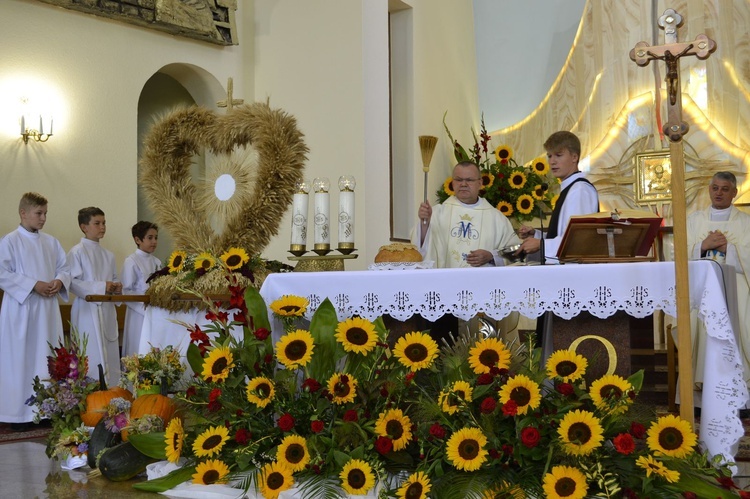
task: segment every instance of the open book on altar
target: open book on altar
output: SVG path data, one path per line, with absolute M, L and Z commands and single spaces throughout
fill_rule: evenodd
M 559 263 L 571 262 L 588 263 L 643 261 L 654 260 L 649 254 L 663 219 L 648 211 L 634 210 L 615 210 L 615 212 L 603 212 L 571 217 L 558 252 Z

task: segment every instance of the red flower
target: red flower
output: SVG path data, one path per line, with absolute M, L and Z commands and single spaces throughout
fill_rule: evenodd
M 622 433 L 613 438 L 613 443 L 617 452 L 622 454 L 627 455 L 631 453 L 635 450 L 635 443 L 632 436 L 628 433 Z
M 375 444 L 375 448 L 382 456 L 392 451 L 393 446 L 393 442 L 389 437 L 381 436 L 376 439 Z
M 493 459 L 497 459 L 501 458 L 501 454 L 499 453 L 497 449 L 491 448 L 493 449 L 489 449 L 488 453 L 491 458 Z
M 494 378 L 493 377 L 490 373 L 482 373 L 477 377 L 476 384 L 477 386 L 484 385 L 488 385 L 492 383 Z
M 319 420 L 315 420 L 311 422 L 311 431 L 316 434 L 321 432 L 324 428 L 324 422 Z
M 531 448 L 537 446 L 541 438 L 541 435 L 538 429 L 534 427 L 524 427 L 521 432 L 521 441 L 526 447 Z
M 720 476 L 722 477 L 717 477 L 717 480 L 722 487 L 730 490 L 738 488 L 733 481 L 731 477 Z
M 508 444 L 503 444 L 502 447 L 503 454 L 509 456 L 513 454 L 514 449 L 512 445 Z
M 683 492 L 682 495 L 683 498 L 688 499 L 698 499 L 697 495 L 695 493 L 691 492 Z
M 209 402 L 215 402 L 221 395 L 222 391 L 218 388 L 213 388 L 215 389 L 212 389 L 209 395 Z
M 273 355 L 269 353 L 264 356 L 264 361 L 266 364 L 270 364 L 273 360 Z
M 497 403 L 493 397 L 489 396 L 482 401 L 480 406 L 480 410 L 482 414 L 491 414 L 496 408 Z
M 430 435 L 438 439 L 443 439 L 446 435 L 446 430 L 438 423 L 434 423 L 430 426 L 429 431 Z
M 565 396 L 569 396 L 573 394 L 574 393 L 574 389 L 572 384 L 568 383 L 558 383 L 555 388 L 561 394 Z
M 646 434 L 646 429 L 644 425 L 637 422 L 631 422 L 630 432 L 635 438 L 640 439 L 644 438 Z
M 413 379 L 415 375 L 415 372 L 412 371 L 407 374 L 406 374 L 404 383 L 407 387 L 410 384 Z
M 346 422 L 357 422 L 358 420 L 358 415 L 356 411 L 357 410 L 350 409 L 345 412 L 343 416 L 343 420 Z
M 245 305 L 244 294 L 244 288 L 240 286 L 235 286 L 229 285 L 228 287 L 230 291 L 230 305 L 234 308 L 241 308 Z
M 738 490 L 739 497 L 742 499 L 750 499 L 750 492 L 741 490 Z
M 257 340 L 259 341 L 263 341 L 267 339 L 270 333 L 266 328 L 259 328 L 254 331 L 254 335 Z
M 295 422 L 294 417 L 288 413 L 284 413 L 279 419 L 277 423 L 278 427 L 283 431 L 289 431 L 293 429 Z
M 386 387 L 381 387 L 380 392 L 381 397 L 386 398 L 388 397 L 389 393 Z
M 207 406 L 207 410 L 210 412 L 217 412 L 222 409 L 222 404 L 218 401 L 211 401 L 213 402 L 209 402 Z
M 512 400 L 510 400 L 503 404 L 502 409 L 504 415 L 509 416 L 513 416 L 517 415 L 518 407 L 516 402 Z
M 319 382 L 312 378 L 307 378 L 302 384 L 302 389 L 307 391 L 311 393 L 317 392 L 321 387 L 321 385 Z
M 240 428 L 235 434 L 234 438 L 237 443 L 241 445 L 245 445 L 251 440 L 252 435 L 246 428 Z
M 188 398 L 192 397 L 196 395 L 196 387 L 191 385 L 191 386 L 188 387 L 186 391 L 186 397 Z

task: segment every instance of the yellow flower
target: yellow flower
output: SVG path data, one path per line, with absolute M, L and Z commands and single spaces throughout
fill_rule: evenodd
M 547 374 L 549 378 L 559 378 L 565 383 L 578 380 L 583 376 L 588 364 L 586 358 L 579 354 L 570 350 L 564 349 L 554 352 L 549 358 L 546 365 Z
M 353 402 L 356 396 L 357 381 L 352 375 L 340 373 L 335 373 L 329 380 L 327 384 L 328 389 L 332 397 L 332 402 L 339 405 L 349 402 Z
M 652 456 L 640 456 L 636 461 L 636 465 L 646 470 L 647 477 L 650 477 L 652 473 L 661 476 L 671 483 L 675 483 L 679 481 L 680 475 L 678 471 L 668 469 L 664 464 L 658 461 Z
M 273 462 L 265 464 L 261 470 L 259 481 L 259 489 L 264 499 L 277 499 L 280 493 L 291 488 L 294 483 L 293 472 L 287 467 L 277 462 Z
M 464 381 L 457 381 L 451 386 L 442 390 L 439 396 L 438 402 L 444 412 L 450 415 L 452 415 L 458 411 L 460 407 L 472 401 L 472 394 L 473 390 L 470 384 Z
M 499 392 L 499 400 L 504 404 L 511 400 L 515 402 L 517 406 L 517 415 L 525 415 L 529 409 L 536 409 L 539 405 L 541 401 L 541 392 L 538 384 L 526 376 L 519 374 L 509 379 Z
M 650 450 L 658 455 L 661 454 L 679 459 L 685 458 L 693 451 L 696 444 L 697 438 L 691 427 L 690 423 L 674 415 L 667 415 L 660 418 L 650 426 L 647 435 L 647 443 Z
M 603 430 L 600 420 L 594 416 L 591 412 L 582 410 L 576 410 L 567 413 L 561 421 L 558 429 L 558 433 L 564 445 L 564 450 L 571 455 L 587 455 L 600 446 L 603 439 Z
M 554 466 L 549 473 L 544 476 L 543 490 L 547 499 L 581 499 L 585 498 L 588 492 L 586 478 L 584 474 L 576 468 L 565 466 Z
M 183 251 L 179 250 L 175 250 L 169 257 L 168 266 L 171 273 L 178 273 L 182 271 L 184 265 L 187 258 L 187 254 Z
M 292 295 L 283 295 L 282 297 L 272 302 L 269 306 L 274 314 L 283 317 L 300 317 L 304 315 L 309 304 L 309 301 L 304 297 Z
M 487 338 L 477 342 L 470 350 L 468 361 L 475 374 L 489 373 L 492 367 L 496 367 L 499 369 L 507 369 L 510 364 L 510 358 L 511 356 L 509 351 L 502 341 L 496 338 Z
M 523 188 L 527 181 L 527 177 L 523 172 L 519 171 L 514 171 L 516 172 L 511 173 L 508 179 L 508 183 L 512 189 L 519 189 Z
M 519 196 L 516 202 L 516 207 L 520 213 L 524 214 L 528 214 L 532 212 L 534 208 L 535 203 L 533 197 L 527 194 L 522 194 L 524 195 Z
M 411 421 L 409 417 L 404 415 L 401 409 L 389 409 L 379 415 L 378 419 L 375 426 L 375 431 L 378 436 L 387 437 L 391 439 L 393 444 L 393 450 L 397 451 L 406 447 L 412 438 L 411 427 Z
M 452 435 L 446 444 L 446 454 L 448 459 L 457 469 L 467 471 L 477 471 L 485 461 L 488 453 L 484 448 L 487 442 L 487 439 L 480 429 L 467 427 L 459 430 Z
M 400 499 L 427 499 L 427 495 L 431 489 L 431 482 L 424 472 L 419 471 L 411 475 L 402 483 L 397 492 L 397 497 Z
M 411 332 L 400 338 L 396 343 L 393 352 L 401 364 L 409 368 L 413 371 L 430 367 L 438 354 L 438 344 L 427 334 L 419 332 Z
M 374 349 L 378 338 L 374 324 L 368 320 L 359 317 L 355 317 L 339 323 L 337 328 L 335 338 L 343 345 L 345 352 L 353 352 L 365 355 Z
M 544 198 L 544 194 L 547 190 L 543 189 L 542 184 L 535 186 L 532 192 L 532 195 L 535 200 L 543 200 Z
M 206 252 L 201 252 L 196 258 L 194 264 L 194 269 L 207 271 L 214 267 L 216 263 L 215 259 L 210 253 Z
M 628 405 L 632 403 L 629 393 L 633 388 L 627 380 L 617 375 L 605 375 L 592 383 L 589 392 L 595 405 L 599 410 L 613 414 L 621 414 L 627 411 Z
M 233 356 L 229 347 L 216 347 L 209 352 L 208 356 L 204 359 L 202 375 L 203 379 L 209 382 L 217 382 L 225 380 L 228 376 L 230 370 L 234 367 Z
M 169 422 L 165 431 L 166 457 L 169 462 L 176 463 L 179 459 L 181 455 L 184 442 L 184 432 L 182 422 L 179 418 L 172 418 Z
M 235 270 L 240 268 L 249 261 L 249 257 L 244 249 L 240 248 L 232 247 L 220 256 L 221 261 L 222 260 L 229 270 Z
M 311 360 L 314 347 L 314 341 L 312 335 L 307 331 L 299 329 L 295 331 L 286 334 L 276 343 L 276 358 L 288 369 L 296 369 L 300 367 L 304 367 Z
M 275 386 L 272 380 L 264 377 L 257 377 L 249 380 L 246 390 L 246 399 L 260 408 L 264 408 L 274 399 L 275 393 Z
M 198 436 L 193 444 L 192 450 L 196 457 L 211 457 L 219 453 L 225 444 L 229 439 L 228 429 L 223 426 L 214 426 L 206 430 Z
M 297 435 L 289 435 L 283 439 L 278 448 L 277 457 L 277 461 L 288 468 L 293 472 L 302 471 L 310 460 L 310 456 L 307 445 L 307 441 L 304 437 Z
M 484 491 L 480 499 L 526 499 L 526 494 L 518 485 L 514 485 L 506 481 L 504 481 Z
M 375 484 L 375 477 L 371 467 L 367 462 L 357 459 L 351 459 L 344 467 L 339 476 L 342 482 L 342 486 L 346 492 L 352 495 L 365 495 Z
M 455 194 L 455 191 L 452 184 L 453 180 L 452 177 L 448 177 L 445 181 L 443 185 L 443 191 L 450 196 Z
M 514 210 L 512 205 L 508 202 L 504 201 L 500 201 L 496 206 L 496 210 L 497 208 L 501 213 L 507 217 L 510 217 L 513 213 Z
M 512 157 L 513 151 L 510 146 L 506 145 L 500 145 L 495 149 L 494 154 L 498 162 L 503 163 L 508 163 Z
M 554 196 L 553 197 L 550 202 L 553 211 L 559 198 L 559 193 Z
M 539 156 L 532 161 L 531 166 L 532 171 L 540 176 L 544 176 L 548 173 L 550 169 L 548 161 L 545 156 Z
M 225 478 L 229 473 L 229 469 L 225 463 L 219 460 L 207 460 L 207 461 L 199 463 L 196 468 L 196 473 L 192 476 L 194 484 L 207 485 L 226 482 Z
M 482 173 L 481 177 L 482 181 L 482 185 L 481 188 L 483 189 L 487 189 L 491 187 L 494 183 L 495 177 L 492 173 Z

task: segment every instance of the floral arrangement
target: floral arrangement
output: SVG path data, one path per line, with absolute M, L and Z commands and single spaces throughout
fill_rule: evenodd
M 246 490 L 254 486 L 266 499 L 276 498 L 284 491 L 297 486 L 306 498 L 364 494 L 379 489 L 380 496 L 415 499 L 469 497 L 539 497 L 577 499 L 588 497 L 735 497 L 747 494 L 733 489 L 729 465 L 719 456 L 712 461 L 696 447 L 697 439 L 689 423 L 673 415 L 659 417 L 634 402 L 642 382 L 642 371 L 627 379 L 610 374 L 585 385 L 586 359 L 571 351 L 556 351 L 542 367 L 538 352 L 528 344 L 507 344 L 494 334 L 484 337 L 465 332 L 451 348 L 440 349 L 428 333 L 409 332 L 389 347 L 383 320 L 370 321 L 357 317 L 338 322 L 332 303 L 325 299 L 307 327 L 301 320 L 309 303 L 302 297 L 286 296 L 268 305 L 286 330 L 277 343 L 272 342 L 266 306 L 255 289 L 232 287 L 229 309 L 210 308 L 207 327 L 192 326 L 188 360 L 197 377 L 178 397 L 189 409 L 184 419 L 170 419 L 165 432 L 148 435 L 164 446 L 162 457 L 184 465 L 168 476 L 135 485 L 142 490 L 165 491 L 189 479 L 195 484 L 227 483 Z M 245 325 L 239 339 L 229 332 L 239 324 Z
M 94 379 L 87 376 L 88 368 L 88 359 L 86 355 L 87 337 L 78 333 L 74 327 L 68 336 L 62 337 L 56 347 L 48 343 L 51 353 L 47 358 L 49 378 L 42 380 L 37 376 L 33 380 L 34 394 L 26 401 L 27 405 L 35 407 L 34 423 L 38 423 L 43 419 L 49 419 L 53 425 L 47 440 L 46 451 L 49 458 L 64 459 L 71 455 L 75 456 L 86 452 L 89 434 L 82 422 L 81 415 L 85 410 L 86 396 L 98 388 L 99 384 Z
M 482 178 L 482 187 L 479 194 L 506 216 L 518 222 L 529 221 L 539 214 L 538 204 L 543 202 L 548 208 L 553 209 L 559 193 L 551 187 L 560 185 L 556 178 L 550 175 L 550 169 L 546 157 L 542 156 L 536 158 L 527 165 L 518 164 L 513 156 L 513 150 L 507 145 L 499 145 L 491 156 L 489 146 L 491 138 L 486 129 L 482 118 L 479 136 L 472 130 L 475 145 L 468 151 L 456 141 L 443 120 L 444 127 L 453 145 L 455 159 L 459 162 L 466 161 L 473 161 L 479 166 Z M 441 188 L 437 192 L 438 199 L 441 203 L 454 194 L 452 177 L 448 177 Z
M 169 345 L 163 348 L 151 347 L 147 353 L 143 355 L 135 354 L 121 358 L 122 365 L 121 384 L 124 388 L 132 387 L 134 392 L 147 392 L 162 384 L 166 384 L 167 388 L 180 381 L 186 369 L 181 360 L 180 353 L 173 346 Z

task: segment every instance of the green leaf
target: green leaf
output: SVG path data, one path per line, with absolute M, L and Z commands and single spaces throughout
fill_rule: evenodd
M 195 466 L 190 466 L 177 469 L 165 476 L 160 478 L 134 484 L 133 487 L 136 489 L 149 492 L 164 492 L 175 487 L 184 482 L 191 479 L 196 470 Z
M 145 455 L 152 458 L 164 460 L 167 459 L 166 453 L 165 432 L 153 432 L 155 433 L 133 434 L 129 435 L 128 440 L 139 451 Z
M 310 328 L 310 332 L 314 339 L 315 347 L 311 360 L 307 367 L 311 377 L 321 380 L 326 380 L 335 370 L 336 363 L 338 358 L 337 351 L 338 343 L 334 336 L 338 321 L 335 308 L 327 297 L 317 309 L 311 320 Z
M 333 450 L 333 454 L 334 460 L 337 466 L 343 468 L 343 466 L 352 458 L 347 454 L 338 450 Z
M 203 371 L 203 364 L 204 360 L 197 345 L 191 342 L 188 346 L 186 354 L 186 359 L 194 373 L 199 374 Z
M 246 289 L 244 298 L 248 313 L 253 319 L 253 325 L 255 329 L 264 328 L 270 331 L 271 329 L 270 323 L 268 317 L 268 308 L 265 302 L 256 288 L 250 286 Z
M 644 376 L 644 370 L 642 369 L 628 377 L 627 381 L 632 385 L 636 393 L 640 391 L 643 384 Z

